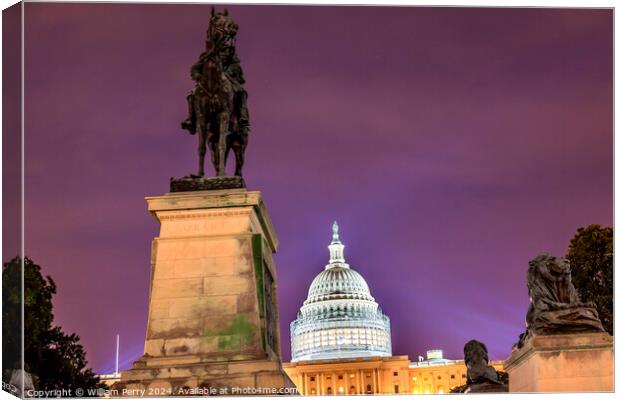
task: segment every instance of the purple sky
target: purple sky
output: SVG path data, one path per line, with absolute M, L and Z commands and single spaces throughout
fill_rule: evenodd
M 462 345 L 473 337 L 486 343 L 493 359 L 504 359 L 523 328 L 528 296 L 525 281 L 527 262 L 543 250 L 562 256 L 577 227 L 593 223 L 612 225 L 612 10 L 262 6 L 236 6 L 228 8 L 239 25 L 238 48 L 247 80 L 252 129 L 244 174 L 250 190 L 261 190 L 281 242 L 277 255 L 283 358 L 289 360 L 289 325 L 306 296 L 310 281 L 326 264 L 331 222 L 337 218 L 349 263 L 366 278 L 376 299 L 392 320 L 393 353 L 414 358 L 431 348 L 442 348 L 448 358 L 462 358 Z M 121 333 L 122 368 L 141 355 L 147 316 L 150 242 L 158 233 L 158 223 L 147 213 L 144 196 L 165 194 L 170 177 L 196 172 L 196 139 L 178 128 L 186 113 L 185 95 L 192 86 L 188 72 L 203 47 L 210 5 L 49 4 L 27 3 L 26 8 L 25 54 L 26 160 L 26 253 L 57 281 L 56 324 L 81 336 L 91 366 L 98 372 L 112 371 L 115 333 Z

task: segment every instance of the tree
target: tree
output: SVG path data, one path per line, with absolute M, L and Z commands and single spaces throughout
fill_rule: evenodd
M 602 227 L 598 225 L 592 225 L 585 227 L 579 228 L 576 235 L 571 240 L 566 258 L 570 261 L 572 280 L 579 294 L 582 301 L 586 302 L 590 301 L 594 303 L 598 311 L 601 322 L 607 332 L 613 335 L 613 229 L 609 227 Z
M 40 266 L 25 257 L 23 270 L 24 286 L 23 296 L 24 302 L 24 332 L 21 323 L 21 258 L 17 257 L 3 264 L 2 278 L 3 282 L 3 341 L 2 345 L 3 355 L 3 380 L 8 381 L 12 369 L 21 368 L 21 338 L 24 333 L 24 370 L 32 375 L 36 390 L 71 389 L 81 388 L 86 391 L 90 389 L 106 388 L 87 365 L 85 352 L 76 334 L 66 335 L 60 327 L 53 326 L 53 309 L 52 298 L 56 291 L 56 285 L 50 276 L 42 277 Z

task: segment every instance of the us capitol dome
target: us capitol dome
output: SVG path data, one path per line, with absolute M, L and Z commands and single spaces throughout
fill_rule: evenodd
M 345 246 L 339 239 L 338 226 L 334 221 L 332 241 L 329 246 L 330 259 L 324 270 L 315 277 L 310 286 L 307 297 L 291 326 L 292 361 L 343 358 L 354 358 L 379 356 L 384 357 L 392 355 L 391 345 L 390 320 L 382 311 L 370 292 L 368 285 L 362 276 L 345 262 L 343 250 Z

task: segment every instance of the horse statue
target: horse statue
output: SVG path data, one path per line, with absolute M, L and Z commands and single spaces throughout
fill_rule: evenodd
M 249 118 L 247 108 L 247 94 L 243 88 L 244 79 L 235 47 L 238 26 L 228 15 L 228 10 L 216 13 L 212 6 L 206 43 L 206 51 L 201 54 L 198 61 L 191 67 L 191 77 L 197 83 L 194 89 L 188 96 L 189 117 L 180 125 L 192 134 L 198 133 L 199 143 L 198 150 L 199 160 L 198 177 L 204 177 L 204 160 L 207 147 L 209 148 L 212 164 L 218 177 L 225 176 L 226 159 L 232 148 L 236 161 L 235 176 L 241 177 L 245 151 L 249 129 Z

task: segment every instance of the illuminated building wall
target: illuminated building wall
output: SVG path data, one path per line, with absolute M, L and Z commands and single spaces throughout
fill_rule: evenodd
M 441 350 L 430 350 L 427 354 L 428 359 L 412 363 L 407 356 L 377 357 L 321 360 L 284 363 L 283 367 L 302 395 L 374 394 L 434 394 L 449 393 L 451 388 L 462 385 L 466 383 L 466 367 L 463 360 L 453 360 L 443 359 Z M 491 361 L 491 365 L 497 370 L 504 370 L 501 362 Z
M 373 357 L 346 359 L 338 359 L 292 362 L 283 364 L 284 369 L 295 384 L 302 395 L 327 395 L 350 394 L 377 394 L 408 393 L 409 374 L 408 376 L 409 360 L 407 356 L 378 357 Z
M 454 360 L 444 359 L 441 350 L 429 350 L 427 353 L 427 359 L 416 362 L 411 362 L 409 370 L 409 385 L 411 394 L 420 394 L 449 393 L 451 388 L 462 385 L 466 383 L 466 375 L 467 369 L 463 360 Z M 503 364 L 499 361 L 490 361 L 490 363 L 497 371 L 503 371 Z

